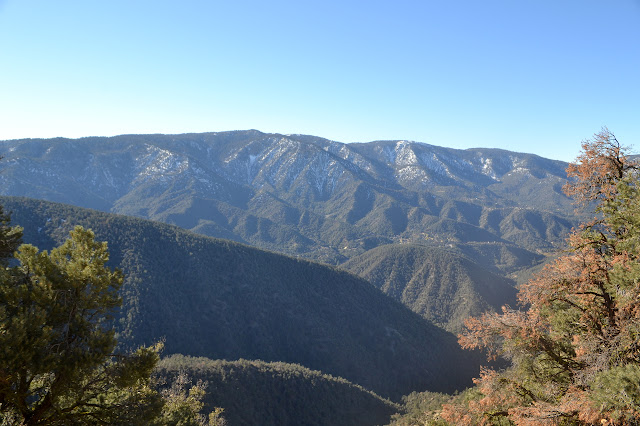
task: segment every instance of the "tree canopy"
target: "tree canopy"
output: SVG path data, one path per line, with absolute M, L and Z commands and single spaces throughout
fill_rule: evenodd
M 484 348 L 491 357 L 502 356 L 511 362 L 505 370 L 483 369 L 471 396 L 467 393 L 464 401 L 444 405 L 441 417 L 454 424 L 515 424 L 519 425 L 570 424 L 635 424 L 640 418 L 640 195 L 637 163 L 629 158 L 615 136 L 606 127 L 592 139 L 583 143 L 581 156 L 566 170 L 572 179 L 564 190 L 582 204 L 596 207 L 596 217 L 572 232 L 568 239 L 568 251 L 519 290 L 520 310 L 504 306 L 501 313 L 488 313 L 478 318 L 470 318 L 458 340 L 464 348 Z
M 95 423 L 110 424 L 144 422 L 156 417 L 163 405 L 160 397 L 149 385 L 149 377 L 158 359 L 157 351 L 152 348 L 142 348 L 130 354 L 115 354 L 116 340 L 110 322 L 112 310 L 120 305 L 118 290 L 122 282 L 122 274 L 105 266 L 108 259 L 106 243 L 95 242 L 92 231 L 77 227 L 64 244 L 48 253 L 26 244 L 21 246 L 14 257 L 20 264 L 0 271 L 0 412 L 6 422 L 26 425 Z
M 112 312 L 122 304 L 118 291 L 123 281 L 122 272 L 106 267 L 109 256 L 106 243 L 95 241 L 93 232 L 77 225 L 66 242 L 49 253 L 27 244 L 22 245 L 11 255 L 21 242 L 21 228 L 9 226 L 9 219 L 0 206 L 0 256 L 3 266 L 0 270 L 0 423 L 10 425 L 67 425 L 71 424 L 182 425 L 221 424 L 220 408 L 208 419 L 199 414 L 205 389 L 199 384 L 187 390 L 184 383 L 177 384 L 179 392 L 158 392 L 153 383 L 152 373 L 159 359 L 160 344 L 150 347 L 142 347 L 130 353 L 121 353 L 116 350 L 116 340 L 112 322 Z

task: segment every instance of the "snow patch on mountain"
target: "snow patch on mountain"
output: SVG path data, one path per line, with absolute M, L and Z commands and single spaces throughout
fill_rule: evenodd
M 493 160 L 490 158 L 486 158 L 480 157 L 479 159 L 482 166 L 481 173 L 495 180 L 498 180 L 498 176 L 493 168 Z
M 413 150 L 410 142 L 406 141 L 398 141 L 395 146 L 395 164 L 400 167 L 405 166 L 415 165 L 418 163 L 418 159 Z
M 420 157 L 420 162 L 426 169 L 439 175 L 448 177 L 452 177 L 452 175 L 447 164 L 443 161 L 434 153 L 423 153 Z
M 420 183 L 418 182 L 426 183 L 429 177 L 428 176 L 424 169 L 418 166 L 406 166 L 396 172 L 396 176 L 397 180 L 401 182 L 412 183 Z
M 145 153 L 135 159 L 137 174 L 136 180 L 140 180 L 145 182 L 150 180 L 159 181 L 168 181 L 173 176 L 178 175 L 186 171 L 189 167 L 189 160 L 187 157 L 173 153 L 169 150 L 163 149 L 150 145 L 146 145 Z
M 323 149 L 328 152 L 346 161 L 345 167 L 352 166 L 352 171 L 362 170 L 366 172 L 371 172 L 373 168 L 371 162 L 359 154 L 350 149 L 347 145 L 336 142 L 332 142 Z
M 519 174 L 529 176 L 531 176 L 531 172 L 526 163 L 525 159 L 510 155 L 509 158 L 511 161 L 511 171 L 506 175 Z

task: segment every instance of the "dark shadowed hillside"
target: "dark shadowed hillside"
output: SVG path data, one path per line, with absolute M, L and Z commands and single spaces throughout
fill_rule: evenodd
M 514 282 L 487 270 L 477 264 L 455 252 L 438 248 L 412 245 L 391 245 L 378 247 L 352 259 L 343 265 L 345 269 L 366 279 L 384 292 L 435 323 L 455 332 L 460 331 L 464 319 L 488 310 L 495 310 L 506 304 L 516 305 Z
M 14 223 L 25 226 L 25 241 L 34 243 L 42 248 L 50 248 L 66 238 L 68 230 L 77 224 L 93 229 L 98 240 L 108 240 L 112 265 L 123 269 L 127 279 L 121 291 L 124 301 L 117 325 L 121 344 L 131 346 L 166 339 L 166 352 L 231 360 L 242 358 L 296 363 L 347 379 L 387 397 L 397 398 L 414 390 L 450 391 L 468 385 L 470 377 L 477 372 L 470 357 L 459 349 L 455 337 L 428 322 L 398 302 L 384 295 L 365 280 L 333 268 L 264 251 L 227 241 L 204 237 L 169 225 L 48 202 L 17 198 L 1 198 L 0 202 L 13 214 Z
M 396 413 L 401 407 L 341 378 L 337 378 L 293 364 L 279 362 L 267 363 L 260 361 L 223 361 L 177 355 L 161 360 L 156 374 L 169 382 L 178 374 L 183 373 L 194 380 L 202 380 L 208 383 L 204 411 L 209 412 L 216 406 L 224 407 L 224 418 L 232 425 L 345 425 L 374 425 L 387 424 L 392 414 Z

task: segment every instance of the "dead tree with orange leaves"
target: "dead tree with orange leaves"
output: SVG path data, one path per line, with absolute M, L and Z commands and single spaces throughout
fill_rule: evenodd
M 510 367 L 500 371 L 485 369 L 475 381 L 476 387 L 472 399 L 442 406 L 441 418 L 452 424 L 506 424 L 529 425 L 594 424 L 640 424 L 640 196 L 638 163 L 630 159 L 614 135 L 606 128 L 582 144 L 581 156 L 566 169 L 571 180 L 564 191 L 582 205 L 594 206 L 597 217 L 572 232 L 568 239 L 568 251 L 519 289 L 519 302 L 523 308 L 518 310 L 505 307 L 502 313 L 489 313 L 467 320 L 466 329 L 459 337 L 460 346 L 468 349 L 483 348 L 490 357 L 503 357 L 510 361 Z

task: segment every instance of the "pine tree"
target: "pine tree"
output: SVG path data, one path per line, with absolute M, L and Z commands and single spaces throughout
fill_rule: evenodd
M 116 340 L 110 323 L 113 310 L 120 305 L 118 290 L 122 283 L 122 274 L 105 266 L 108 256 L 106 243 L 96 242 L 91 231 L 76 227 L 64 244 L 48 253 L 39 251 L 31 245 L 22 245 L 15 257 L 20 265 L 0 269 L 0 415 L 4 423 L 29 425 L 82 424 L 144 424 L 159 415 L 163 402 L 159 394 L 149 386 L 149 378 L 159 356 L 155 348 L 142 348 L 130 354 L 115 354 Z M 10 230 L 4 221 L 0 237 L 6 247 L 12 245 L 19 230 Z
M 5 267 L 8 265 L 8 261 L 12 258 L 15 251 L 18 248 L 22 241 L 22 228 L 18 226 L 10 226 L 10 215 L 4 212 L 3 206 L 0 206 L 0 265 Z
M 592 139 L 583 143 L 581 156 L 567 170 L 572 182 L 564 189 L 584 205 L 594 205 L 598 216 L 573 232 L 568 239 L 569 251 L 549 265 L 534 279 L 520 288 L 519 295 L 522 311 L 505 307 L 501 314 L 491 313 L 466 321 L 466 330 L 458 339 L 464 348 L 485 348 L 491 357 L 501 356 L 512 362 L 510 367 L 500 371 L 485 369 L 477 380 L 474 396 L 463 402 L 443 406 L 442 417 L 453 424 L 506 424 L 529 425 L 560 424 L 640 424 L 640 193 L 637 163 L 630 160 L 614 135 L 605 128 Z

